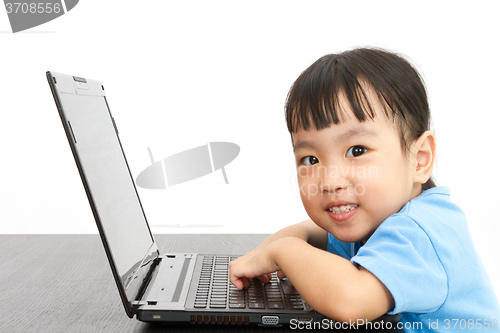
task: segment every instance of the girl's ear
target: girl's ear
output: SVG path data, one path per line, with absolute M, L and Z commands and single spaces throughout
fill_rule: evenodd
M 416 160 L 416 164 L 414 178 L 415 183 L 423 184 L 427 182 L 431 175 L 435 159 L 436 143 L 434 134 L 430 131 L 426 131 L 419 137 L 415 143 L 414 148 L 415 156 Z

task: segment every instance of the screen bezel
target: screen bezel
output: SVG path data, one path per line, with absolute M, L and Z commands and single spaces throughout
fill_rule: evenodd
M 142 284 L 151 268 L 155 263 L 155 258 L 159 257 L 159 253 L 152 233 L 148 223 L 125 155 L 123 149 L 114 120 L 109 109 L 103 86 L 100 81 L 92 80 L 48 71 L 46 74 L 58 111 L 76 164 L 95 219 L 104 248 L 127 315 L 131 318 L 134 316 L 135 312 L 134 302 L 144 288 Z M 78 146 L 72 130 L 71 125 L 66 115 L 60 96 L 61 90 L 65 93 L 71 93 L 72 89 L 76 95 L 77 90 L 75 85 L 82 84 L 83 79 L 87 85 L 92 87 L 91 91 L 95 92 L 99 91 L 95 96 L 102 97 L 106 104 L 109 116 L 115 129 L 116 137 L 128 171 L 128 174 L 131 179 L 137 200 L 144 218 L 145 226 L 148 230 L 151 240 L 151 244 L 148 250 L 143 254 L 142 261 L 137 263 L 138 269 L 130 268 L 131 276 L 121 276 L 114 258 L 113 253 L 108 240 L 88 181 L 86 177 L 78 151 Z

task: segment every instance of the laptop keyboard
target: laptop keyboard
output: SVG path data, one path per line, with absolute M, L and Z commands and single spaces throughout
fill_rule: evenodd
M 229 278 L 229 262 L 237 257 L 221 256 L 205 256 L 202 264 L 201 273 L 194 304 L 195 308 L 225 309 L 227 308 L 237 310 L 245 309 L 298 310 L 311 310 L 310 306 L 303 300 L 296 290 L 287 279 L 281 280 L 278 279 L 276 273 L 272 273 L 272 280 L 265 284 L 254 278 L 248 289 L 239 290 L 230 283 Z

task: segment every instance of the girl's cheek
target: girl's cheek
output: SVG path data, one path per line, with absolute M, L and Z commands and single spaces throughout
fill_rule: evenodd
M 317 196 L 321 194 L 321 189 L 317 182 L 314 178 L 310 177 L 307 177 L 303 178 L 299 178 L 298 184 L 299 186 L 299 190 L 302 201 L 305 207 L 306 206 L 311 205 L 313 201 Z

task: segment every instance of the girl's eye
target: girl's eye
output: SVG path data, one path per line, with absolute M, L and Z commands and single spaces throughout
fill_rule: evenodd
M 308 165 L 315 165 L 313 164 L 319 163 L 319 161 L 316 157 L 312 156 L 307 156 L 301 159 L 301 164 Z
M 348 156 L 346 157 L 357 157 L 363 154 L 367 151 L 367 148 L 366 148 L 362 146 L 354 146 L 350 148 L 349 148 L 346 155 Z

